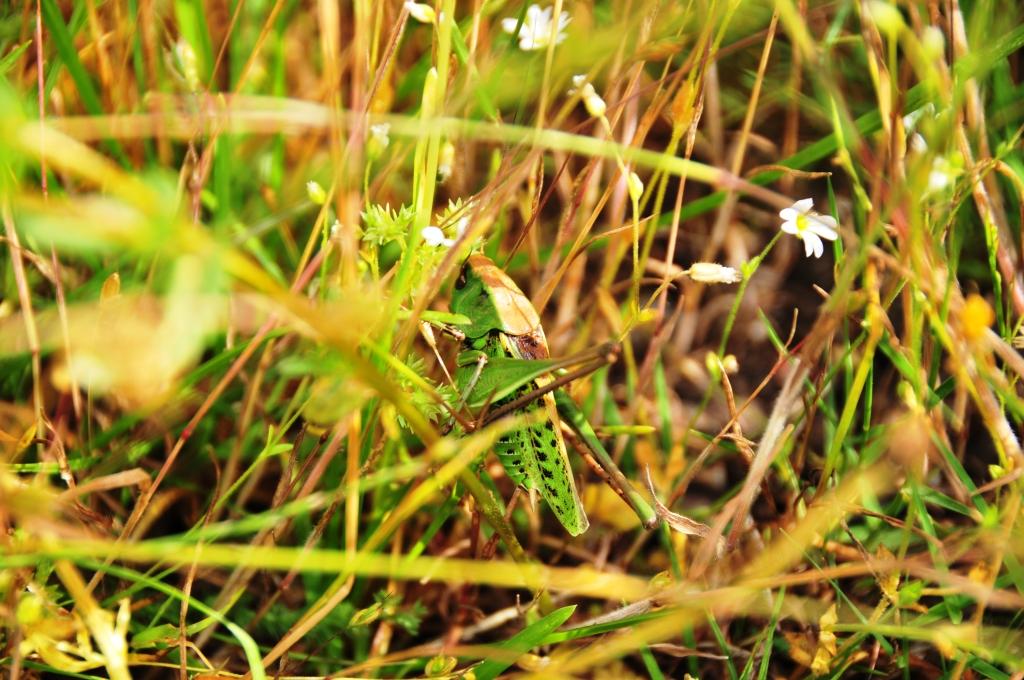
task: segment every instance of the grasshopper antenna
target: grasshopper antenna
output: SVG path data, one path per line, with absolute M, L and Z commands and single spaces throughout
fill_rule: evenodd
M 580 378 L 585 377 L 605 365 L 611 364 L 616 361 L 621 350 L 618 344 L 609 342 L 601 345 L 591 351 L 565 359 L 563 364 L 554 364 L 551 370 L 556 370 L 562 365 L 579 364 L 582 357 L 587 363 L 574 371 L 558 376 L 550 382 L 536 389 L 525 395 L 503 405 L 488 415 L 484 423 L 487 424 L 534 401 L 545 394 L 552 392 Z M 593 358 L 586 358 L 592 354 L 597 355 Z

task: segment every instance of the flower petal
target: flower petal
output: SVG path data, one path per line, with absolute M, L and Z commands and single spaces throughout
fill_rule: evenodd
M 811 221 L 830 229 L 835 230 L 838 224 L 836 220 L 831 215 L 814 213 Z
M 806 255 L 809 256 L 813 253 L 813 257 L 820 258 L 824 250 L 824 246 L 822 241 L 816 234 L 809 232 L 805 232 L 804 237 Z
M 511 34 L 515 33 L 516 27 L 518 24 L 518 18 L 509 17 L 501 20 L 502 29 L 507 33 Z
M 810 234 L 805 234 L 801 237 L 805 250 L 805 257 L 811 257 L 814 250 L 814 246 L 812 240 L 814 235 Z
M 823 225 L 817 224 L 811 221 L 807 231 L 815 235 L 815 236 L 826 240 L 833 241 L 838 238 L 838 232 L 834 229 Z
M 784 209 L 779 212 L 779 217 L 785 221 L 794 221 L 799 214 L 794 208 L 790 207 Z
M 792 207 L 799 212 L 805 214 L 809 212 L 813 207 L 813 198 L 805 198 L 795 202 Z
M 431 246 L 438 246 L 443 245 L 446 239 L 442 230 L 436 226 L 430 225 L 422 229 L 421 235 L 425 243 Z
M 790 219 L 782 223 L 781 230 L 786 233 L 796 235 L 799 237 L 799 231 L 796 225 L 795 219 Z

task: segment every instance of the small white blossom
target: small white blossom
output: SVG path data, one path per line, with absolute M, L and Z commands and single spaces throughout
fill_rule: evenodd
M 575 94 L 582 89 L 587 82 L 587 76 L 584 74 L 576 74 L 572 78 L 573 87 L 569 90 L 569 94 L 571 95 Z
M 454 240 L 445 237 L 444 233 L 438 226 L 430 225 L 422 229 L 421 234 L 425 243 L 430 246 L 437 247 L 443 246 L 450 247 L 454 244 Z
M 741 281 L 742 277 L 736 269 L 715 263 L 707 262 L 696 262 L 685 272 L 692 280 L 703 283 L 735 283 Z
M 407 0 L 404 4 L 404 7 L 413 18 L 420 22 L 430 24 L 434 24 L 437 18 L 434 9 L 428 5 Z
M 820 257 L 824 251 L 823 239 L 834 241 L 838 236 L 836 220 L 830 216 L 813 212 L 813 199 L 807 198 L 795 202 L 791 207 L 784 209 L 778 214 L 783 221 L 781 227 L 782 231 L 793 235 L 802 240 L 804 244 L 806 256 Z
M 561 11 L 556 27 L 552 23 L 553 7 L 541 9 L 539 5 L 533 4 L 528 7 L 522 24 L 517 35 L 520 49 L 527 51 L 537 50 L 546 48 L 553 41 L 557 45 L 564 41 L 567 36 L 565 31 L 571 19 L 567 11 Z M 502 20 L 502 28 L 506 33 L 514 34 L 519 23 L 517 18 L 511 17 Z
M 461 238 L 467 230 L 469 226 L 470 221 L 468 217 L 463 217 L 458 220 L 456 227 L 456 240 Z

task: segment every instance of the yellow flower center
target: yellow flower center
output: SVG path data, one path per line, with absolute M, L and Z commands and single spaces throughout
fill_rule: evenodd
M 796 216 L 795 223 L 798 235 L 802 235 L 808 229 L 809 225 L 809 219 L 807 215 L 803 213 L 801 213 Z

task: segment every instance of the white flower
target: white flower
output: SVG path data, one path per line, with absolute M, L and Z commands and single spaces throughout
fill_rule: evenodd
M 782 231 L 793 235 L 800 239 L 804 242 L 806 256 L 820 257 L 824 251 L 823 239 L 834 241 L 838 236 L 836 220 L 829 215 L 821 215 L 812 211 L 813 205 L 813 199 L 807 198 L 795 202 L 791 207 L 782 210 L 779 214 L 783 221 L 781 227 Z
M 403 3 L 405 8 L 413 18 L 423 23 L 432 24 L 436 23 L 436 15 L 434 9 L 429 5 L 418 3 L 409 0 Z
M 553 41 L 557 45 L 564 41 L 567 36 L 565 31 L 571 19 L 567 11 L 561 11 L 556 28 L 552 21 L 553 8 L 549 7 L 542 10 L 539 5 L 533 4 L 528 7 L 522 24 L 517 35 L 520 49 L 530 51 L 546 48 Z M 514 34 L 519 23 L 517 18 L 511 17 L 502 20 L 502 28 L 506 33 Z
M 443 231 L 438 226 L 430 225 L 422 229 L 421 234 L 425 243 L 430 246 L 437 247 L 441 246 L 450 247 L 454 244 L 454 240 L 446 238 Z
M 742 280 L 742 276 L 736 269 L 715 263 L 707 262 L 696 262 L 685 273 L 694 281 L 705 283 L 735 283 Z

